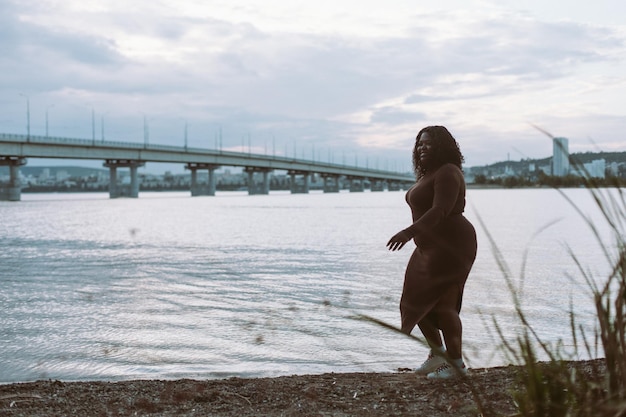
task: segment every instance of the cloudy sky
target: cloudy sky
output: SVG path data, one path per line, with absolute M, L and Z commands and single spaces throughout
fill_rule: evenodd
M 147 137 L 150 143 L 183 145 L 186 125 L 188 146 L 230 149 L 365 164 L 383 169 L 410 165 L 410 153 L 417 130 L 426 125 L 445 124 L 458 139 L 469 167 L 511 159 L 548 157 L 551 153 L 551 141 L 531 125 L 570 139 L 570 151 L 626 151 L 626 3 L 622 0 L 437 0 L 315 0 L 0 0 L 0 133 L 27 133 L 27 104 L 30 107 L 30 134 L 46 135 L 54 136 L 141 142 Z

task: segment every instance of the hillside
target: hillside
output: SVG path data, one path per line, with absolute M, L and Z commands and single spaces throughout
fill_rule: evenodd
M 586 152 L 582 153 L 574 153 L 570 154 L 570 160 L 575 160 L 582 164 L 588 163 L 594 160 L 603 159 L 609 164 L 614 162 L 619 163 L 626 163 L 626 152 Z M 503 168 L 506 166 L 513 167 L 527 165 L 530 163 L 534 163 L 539 166 L 549 164 L 552 158 L 550 155 L 549 157 L 538 159 L 532 159 L 530 158 L 517 161 L 501 161 L 491 164 L 486 165 L 483 167 L 496 168 Z

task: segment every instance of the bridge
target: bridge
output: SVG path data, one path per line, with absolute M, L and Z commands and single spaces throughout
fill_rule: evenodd
M 340 164 L 277 156 L 197 148 L 123 142 L 0 133 L 0 166 L 8 166 L 10 171 L 9 184 L 0 185 L 0 200 L 19 201 L 21 197 L 21 187 L 19 177 L 19 167 L 26 164 L 28 158 L 47 158 L 97 160 L 104 160 L 103 165 L 109 168 L 109 198 L 126 197 L 138 198 L 139 186 L 137 168 L 145 165 L 146 162 L 175 163 L 184 164 L 191 175 L 191 196 L 215 195 L 216 183 L 214 171 L 223 166 L 243 167 L 248 176 L 248 194 L 269 194 L 269 173 L 275 170 L 285 170 L 290 177 L 291 193 L 308 193 L 310 176 L 317 173 L 324 179 L 324 192 L 339 192 L 340 178 L 349 181 L 349 187 L 352 192 L 364 191 L 364 182 L 370 181 L 372 191 L 397 190 L 407 187 L 415 181 L 412 175 L 389 171 Z M 117 173 L 119 168 L 128 168 L 130 172 L 130 186 L 119 185 Z M 197 179 L 197 170 L 208 170 L 208 184 L 200 184 Z

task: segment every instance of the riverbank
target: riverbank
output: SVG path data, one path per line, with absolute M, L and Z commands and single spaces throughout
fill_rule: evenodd
M 0 415 L 13 417 L 74 416 L 206 416 L 235 417 L 258 416 L 401 416 L 406 415 L 438 417 L 443 416 L 476 416 L 478 408 L 472 389 L 479 393 L 483 408 L 490 410 L 489 416 L 511 416 L 516 411 L 511 392 L 520 389 L 516 379 L 522 369 L 514 366 L 471 369 L 468 381 L 432 381 L 406 370 L 390 373 L 357 373 L 286 376 L 271 378 L 208 380 L 142 380 L 115 382 L 77 382 L 43 381 L 0 385 Z M 604 376 L 604 360 L 572 362 L 590 379 L 601 380 Z

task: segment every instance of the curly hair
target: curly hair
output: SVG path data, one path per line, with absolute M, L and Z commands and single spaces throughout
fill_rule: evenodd
M 461 170 L 464 158 L 460 150 L 458 143 L 445 126 L 427 126 L 420 130 L 417 135 L 415 145 L 413 151 L 413 167 L 417 179 L 421 178 L 429 171 L 434 170 L 447 163 L 451 163 L 455 165 Z M 428 133 L 433 143 L 433 161 L 426 166 L 420 165 L 420 158 L 417 150 L 421 137 L 423 133 Z

